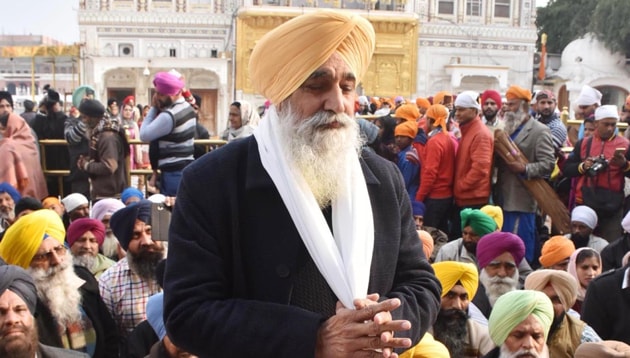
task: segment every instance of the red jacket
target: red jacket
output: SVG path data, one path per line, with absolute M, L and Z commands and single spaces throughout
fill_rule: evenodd
M 460 126 L 461 137 L 458 151 L 456 157 L 455 168 L 454 191 L 455 202 L 457 206 L 462 207 L 476 205 L 483 205 L 487 204 L 490 196 L 494 141 L 493 135 L 483 123 L 479 117 L 478 117 Z
M 438 199 L 448 198 L 453 196 L 453 185 L 456 148 L 449 134 L 443 132 L 439 132 L 428 139 L 422 158 L 422 165 L 420 182 L 420 186 L 416 194 L 416 200 L 423 202 L 425 198 Z

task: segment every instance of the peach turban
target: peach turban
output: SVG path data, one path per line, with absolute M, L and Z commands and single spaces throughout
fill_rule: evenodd
M 452 96 L 450 92 L 446 91 L 439 91 L 433 98 L 433 103 L 436 104 L 443 104 L 444 100 L 444 98 L 448 96 L 452 98 Z
M 531 103 L 532 95 L 531 91 L 516 85 L 511 85 L 508 89 L 506 93 L 506 98 L 509 100 L 516 99 L 520 99 L 525 100 L 529 103 L 530 101 Z
M 404 104 L 397 108 L 394 115 L 395 118 L 400 118 L 406 121 L 413 121 L 415 124 L 416 120 L 420 117 L 420 114 L 417 106 L 413 104 Z
M 423 251 L 427 259 L 430 258 L 433 252 L 434 246 L 434 242 L 433 238 L 430 233 L 424 230 L 417 230 L 418 235 L 422 243 L 423 247 Z
M 415 121 L 404 121 L 395 127 L 395 136 L 404 136 L 412 138 L 412 139 L 416 137 L 418 131 L 418 127 Z
M 565 310 L 568 311 L 574 304 L 577 298 L 578 284 L 575 278 L 565 271 L 546 269 L 531 272 L 527 277 L 524 283 L 524 289 L 531 290 L 542 291 L 547 285 L 551 285 L 556 292 L 557 295 Z
M 435 119 L 434 126 L 441 126 L 443 132 L 447 134 L 447 128 L 446 121 L 448 117 L 449 113 L 447 108 L 440 104 L 435 104 L 430 106 L 425 115 L 428 118 Z
M 431 105 L 429 101 L 426 98 L 418 97 L 415 102 L 416 102 L 416 106 L 419 108 L 428 109 Z
M 55 212 L 51 210 L 37 210 L 19 219 L 6 230 L 3 240 L 0 243 L 0 256 L 9 264 L 16 265 L 26 269 L 30 266 L 32 259 L 39 249 L 45 234 L 62 244 L 64 243 L 66 232 L 62 221 L 59 215 Z
M 560 235 L 552 237 L 543 244 L 539 261 L 543 267 L 548 268 L 570 257 L 572 253 L 576 250 L 573 241 L 563 236 Z
M 440 282 L 442 287 L 442 298 L 459 282 L 463 286 L 467 293 L 470 300 L 474 297 L 477 291 L 479 280 L 477 267 L 473 264 L 454 261 L 441 261 L 432 265 L 436 276 Z
M 375 47 L 375 32 L 370 22 L 361 16 L 328 10 L 323 10 L 295 17 L 270 31 L 259 40 L 253 50 L 249 64 L 249 72 L 253 88 L 277 105 L 290 96 L 312 73 L 329 59 L 335 52 L 339 54 L 353 72 L 358 84 L 368 67 Z
M 56 197 L 52 196 L 49 196 L 42 200 L 42 205 L 44 209 L 49 209 L 54 205 L 61 205 L 61 201 Z

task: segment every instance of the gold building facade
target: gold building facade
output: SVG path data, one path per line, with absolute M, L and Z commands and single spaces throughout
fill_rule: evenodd
M 366 18 L 373 24 L 376 34 L 376 46 L 374 55 L 358 91 L 373 96 L 381 96 L 390 97 L 400 95 L 410 98 L 415 91 L 416 79 L 418 26 L 419 22 L 416 14 L 410 13 L 378 13 L 353 10 Z M 245 95 L 257 95 L 251 85 L 249 80 L 248 67 L 249 59 L 256 42 L 269 31 L 294 17 L 317 9 L 267 7 L 257 8 L 242 9 L 238 15 L 236 30 L 236 89 L 241 91 Z

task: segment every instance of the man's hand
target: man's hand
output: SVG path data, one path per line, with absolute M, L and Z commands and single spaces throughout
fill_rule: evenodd
M 394 332 L 405 331 L 411 329 L 411 322 L 404 320 L 392 320 L 391 311 L 399 307 L 401 303 L 399 299 L 389 299 L 382 302 L 376 302 L 378 295 L 370 295 L 367 299 L 355 300 L 356 310 L 346 309 L 341 303 L 337 303 L 336 314 L 323 323 L 318 333 L 316 352 L 316 357 L 320 358 L 335 357 L 386 357 L 397 358 L 397 354 L 392 352 L 392 348 L 407 348 L 411 346 L 411 340 L 407 338 L 394 338 Z
M 506 163 L 506 166 L 507 164 L 509 170 L 514 173 L 517 174 L 522 174 L 526 172 L 526 165 L 522 163 L 517 161 L 512 161 L 514 162 Z
M 627 162 L 624 156 L 625 153 L 624 153 L 620 151 L 616 151 L 610 161 L 610 165 L 624 168 L 627 166 Z
M 585 171 L 589 170 L 592 166 L 594 162 L 592 157 L 587 157 L 582 164 L 582 169 Z

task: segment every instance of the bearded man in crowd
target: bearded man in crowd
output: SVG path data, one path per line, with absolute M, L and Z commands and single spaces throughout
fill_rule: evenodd
M 91 217 L 102 222 L 105 228 L 105 235 L 101 249 L 101 253 L 114 261 L 117 261 L 125 256 L 125 253 L 113 232 L 110 225 L 111 216 L 117 211 L 125 207 L 122 201 L 114 198 L 107 198 L 98 201 L 92 208 Z
M 31 276 L 22 268 L 12 265 L 0 266 L 0 356 L 4 358 L 53 358 L 57 357 L 74 358 L 89 357 L 89 355 L 70 350 L 43 345 L 38 340 L 37 328 L 34 319 L 37 299 L 37 290 Z
M 530 91 L 513 84 L 506 93 L 508 111 L 505 116 L 505 131 L 510 137 L 528 161 L 526 165 L 519 161 L 505 162 L 499 158 L 497 162 L 498 172 L 497 187 L 499 195 L 496 202 L 504 209 L 504 224 L 502 230 L 516 234 L 524 241 L 526 250 L 525 257 L 530 264 L 534 261 L 535 253 L 539 251 L 538 231 L 536 225 L 536 216 L 537 204 L 533 197 L 523 184 L 521 179 L 548 178 L 554 168 L 555 162 L 553 142 L 550 130 L 548 127 L 532 118 L 529 113 L 529 105 L 532 96 Z
M 0 233 L 4 231 L 12 224 L 15 219 L 15 204 L 19 201 L 21 197 L 18 191 L 12 186 L 8 183 L 4 182 L 0 184 Z
M 499 297 L 508 292 L 519 289 L 519 274 L 518 263 L 523 259 L 525 252 L 525 248 L 522 240 L 517 236 L 511 233 L 495 232 L 482 237 L 477 244 L 477 257 L 480 270 L 480 281 L 483 285 L 491 305 L 493 306 Z
M 538 270 L 529 275 L 525 282 L 524 288 L 528 290 L 534 290 L 542 292 L 546 294 L 552 302 L 554 311 L 554 317 L 547 340 L 550 351 L 550 355 L 556 358 L 573 358 L 576 349 L 581 343 L 590 342 L 598 342 L 602 340 L 593 329 L 584 322 L 570 314 L 567 314 L 577 298 L 578 290 L 578 284 L 574 277 L 566 272 L 558 270 Z
M 254 135 L 234 142 L 197 160 L 184 170 L 171 223 L 165 282 L 165 316 L 167 330 L 174 343 L 192 354 L 234 357 L 259 356 L 311 357 L 339 357 L 342 350 L 349 356 L 391 357 L 417 343 L 436 318 L 441 290 L 421 247 L 414 224 L 410 201 L 394 164 L 363 150 L 354 114 L 355 91 L 369 65 L 375 46 L 375 32 L 368 20 L 354 14 L 331 11 L 320 11 L 299 16 L 272 30 L 256 43 L 249 63 L 252 86 L 273 103 Z M 247 345 L 238 337 L 248 337 Z
M 474 264 L 449 261 L 432 264 L 436 274 L 442 286 L 441 308 L 436 321 L 433 326 L 433 334 L 435 339 L 443 343 L 448 349 L 451 357 L 480 357 L 488 353 L 495 347 L 490 338 L 487 327 L 477 322 L 469 317 L 469 308 L 470 302 L 475 295 L 478 287 L 478 273 L 477 268 Z
M 489 332 L 492 339 L 498 347 L 485 357 L 490 358 L 550 358 L 549 350 L 546 341 L 553 319 L 553 307 L 551 301 L 544 293 L 530 290 L 520 290 L 507 293 L 498 300 L 489 319 Z
M 87 353 L 92 357 L 106 358 L 118 356 L 118 338 L 115 331 L 115 325 L 99 294 L 96 281 L 88 270 L 79 266 L 72 266 L 72 257 L 64 245 L 65 230 L 60 217 L 53 210 L 38 210 L 23 217 L 8 229 L 0 245 L 0 255 L 8 264 L 20 266 L 29 272 L 37 288 L 38 297 L 36 317 L 40 343 Z
M 73 264 L 87 268 L 97 278 L 106 270 L 116 263 L 98 252 L 104 241 L 105 228 L 101 221 L 95 219 L 85 218 L 81 218 L 72 222 L 68 228 L 66 240 L 70 248 L 73 258 Z
M 126 256 L 102 274 L 98 279 L 100 292 L 106 305 L 117 324 L 120 336 L 124 339 L 138 324 L 146 319 L 146 303 L 150 296 L 161 291 L 155 276 L 157 264 L 164 258 L 165 249 L 161 242 L 152 240 L 151 232 L 151 202 L 146 199 L 116 211 L 112 216 L 110 223 L 113 233 L 118 239 L 123 249 L 127 251 Z

